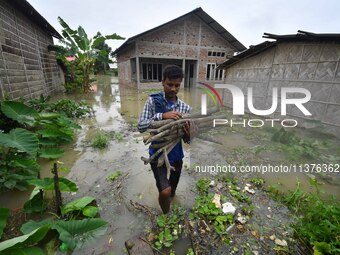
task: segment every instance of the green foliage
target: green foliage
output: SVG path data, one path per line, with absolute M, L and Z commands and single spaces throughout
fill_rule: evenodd
M 259 178 L 253 178 L 249 181 L 258 187 L 262 187 L 263 186 L 265 181 L 263 180 L 265 179 Z
M 46 206 L 43 199 L 43 191 L 39 189 L 36 187 L 31 193 L 29 199 L 24 205 L 23 211 L 26 213 L 28 213 L 41 212 L 45 210 Z
M 106 74 L 106 73 L 109 68 L 109 63 L 113 63 L 113 62 L 109 57 L 110 54 L 112 49 L 104 41 L 100 42 L 98 42 L 98 44 L 93 47 L 98 50 L 98 56 L 96 59 L 94 67 L 94 73 L 96 74 L 101 73 Z M 98 33 L 94 36 L 94 39 L 98 38 L 102 36 L 100 32 L 96 32 Z
M 12 130 L 7 134 L 0 133 L 0 145 L 1 145 L 8 148 L 14 148 L 19 152 L 25 152 L 31 155 L 35 155 L 37 151 L 39 146 L 38 144 L 38 140 L 37 135 L 27 130 L 21 128 L 17 128 Z
M 44 192 L 50 190 L 50 191 L 54 191 L 55 190 L 54 183 L 54 179 L 52 178 L 36 179 L 37 178 L 33 179 L 27 180 L 27 184 L 34 185 L 35 187 L 31 194 L 29 199 L 24 205 L 24 211 L 27 213 L 39 212 L 43 212 L 45 210 L 46 206 L 44 199 Z M 59 190 L 62 192 L 74 192 L 78 191 L 78 189 L 77 185 L 73 182 L 65 178 L 61 177 L 59 177 Z
M 6 225 L 7 218 L 9 217 L 10 211 L 8 208 L 0 208 L 0 240 L 4 229 Z
M 64 215 L 75 212 L 75 213 L 79 213 L 80 212 L 84 215 L 86 216 L 90 214 L 92 215 L 94 212 L 93 206 L 88 205 L 93 202 L 95 199 L 94 197 L 86 196 L 72 201 L 63 206 L 61 209 L 62 214 Z M 99 210 L 96 206 L 96 211 L 95 216 L 98 212 Z
M 159 215 L 156 219 L 156 223 L 158 231 L 159 231 L 156 239 L 154 244 L 157 249 L 162 249 L 160 248 L 166 247 L 168 248 L 172 246 L 174 241 L 178 239 L 178 238 L 182 233 L 182 224 L 184 220 L 185 210 L 182 208 L 175 206 L 174 205 L 171 212 L 167 214 L 163 214 Z
M 120 171 L 115 171 L 114 173 L 109 175 L 110 176 L 107 176 L 106 180 L 110 182 L 112 182 L 116 180 L 120 175 L 121 177 L 122 172 Z
M 50 97 L 44 97 L 42 94 L 39 99 L 33 99 L 28 102 L 28 105 L 35 109 L 36 111 L 41 112 L 48 112 L 64 114 L 66 116 L 70 118 L 77 118 L 86 116 L 92 113 L 92 108 L 84 101 L 76 102 L 72 100 L 68 99 L 61 99 L 55 102 L 52 103 L 48 101 L 50 101 Z
M 187 255 L 194 255 L 194 252 L 192 248 L 189 248 L 186 254 Z
M 36 186 L 38 189 L 47 190 L 54 190 L 54 179 L 52 178 L 45 178 L 43 179 L 33 179 L 26 181 L 29 183 L 28 184 Z M 79 190 L 78 189 L 77 185 L 73 182 L 65 178 L 61 177 L 59 177 L 59 188 L 61 192 L 76 192 Z
M 115 140 L 121 141 L 122 139 L 123 141 L 124 135 L 123 134 L 119 132 L 115 132 L 114 136 Z
M 0 190 L 17 188 L 23 191 L 27 185 L 27 180 L 36 178 L 39 170 L 39 166 L 37 162 L 38 157 L 52 159 L 60 158 L 64 152 L 58 148 L 61 144 L 73 141 L 74 129 L 81 127 L 68 118 L 58 113 L 44 112 L 39 112 L 28 106 L 20 102 L 10 101 L 5 101 L 1 103 L 1 114 L 11 119 L 17 123 L 12 129 L 6 128 L 7 133 L 0 133 Z
M 119 40 L 124 38 L 120 36 L 115 33 L 110 35 L 104 36 L 97 34 L 95 38 L 89 38 L 84 29 L 80 26 L 75 30 L 71 29 L 67 23 L 60 17 L 58 17 L 58 20 L 62 27 L 63 27 L 62 34 L 66 41 L 63 41 L 67 48 L 73 50 L 77 58 L 77 65 L 80 69 L 82 73 L 83 79 L 83 84 L 84 92 L 87 93 L 90 88 L 90 80 L 89 76 L 93 71 L 93 67 L 96 60 L 102 57 L 107 56 L 105 49 L 97 50 L 104 47 L 101 47 L 105 41 L 110 39 Z
M 19 250 L 26 249 L 31 246 L 35 245 L 41 240 L 45 237 L 50 228 L 50 226 L 49 225 L 45 225 L 33 230 L 33 231 L 22 236 L 17 237 L 4 241 L 0 243 L 0 250 L 1 254 L 17 254 L 19 253 L 14 253 Z M 35 248 L 35 250 L 36 250 L 40 248 Z
M 196 188 L 200 194 L 207 194 L 208 192 L 210 182 L 209 180 L 205 178 L 203 178 L 199 179 L 196 183 Z
M 76 102 L 72 100 L 68 99 L 61 99 L 56 102 L 51 104 L 50 109 L 50 111 L 55 112 L 62 113 L 66 115 L 67 117 L 72 118 L 77 118 L 89 115 L 92 111 L 92 108 L 84 101 Z
M 226 227 L 229 223 L 229 225 L 233 223 L 233 215 L 231 214 L 224 214 L 221 208 L 217 208 L 215 204 L 216 203 L 211 202 L 213 201 L 214 194 L 210 193 L 208 195 L 198 196 L 196 198 L 196 203 L 194 207 L 193 208 L 193 216 L 206 221 L 206 222 L 210 222 L 214 225 L 216 233 L 221 236 L 222 240 L 227 235 L 226 231 Z
M 338 254 L 340 251 L 339 235 L 340 231 L 340 203 L 334 199 L 330 200 L 324 201 L 316 194 L 306 192 L 299 188 L 299 182 L 296 189 L 285 194 L 284 194 L 276 190 L 274 190 L 275 197 L 286 204 L 290 209 L 294 211 L 296 222 L 292 225 L 295 231 L 295 234 L 298 238 L 303 240 L 310 244 L 314 249 L 314 254 Z M 318 192 L 318 184 L 315 179 L 311 180 L 311 184 L 317 188 L 317 194 Z
M 64 152 L 61 149 L 57 148 L 47 148 L 40 150 L 40 156 L 41 158 L 52 159 L 57 159 L 63 156 Z
M 292 132 L 287 131 L 283 128 L 281 128 L 281 129 L 275 132 L 272 136 L 271 140 L 277 142 L 284 144 L 280 147 L 287 152 L 290 159 L 291 160 L 297 161 L 303 159 L 314 159 L 319 158 L 320 154 L 319 150 L 318 150 L 321 144 L 317 141 L 305 140 L 298 137 Z
M 20 123 L 21 124 L 26 124 L 33 127 L 35 119 L 37 119 L 39 113 L 32 108 L 22 103 L 14 101 L 4 101 L 2 102 L 1 103 L 1 110 L 5 116 Z
M 59 233 L 59 239 L 67 245 L 71 250 L 83 248 L 105 234 L 108 227 L 108 223 L 103 220 L 99 219 L 85 219 L 81 220 L 59 221 L 55 224 L 55 228 Z
M 110 139 L 110 137 L 105 133 L 101 131 L 98 131 L 95 135 L 91 141 L 91 145 L 92 147 L 102 149 L 107 147 L 109 143 Z
M 90 219 L 76 220 L 64 221 L 62 220 L 54 221 L 47 219 L 40 222 L 36 222 L 31 220 L 21 226 L 21 230 L 24 235 L 1 242 L 0 247 L 1 254 L 44 254 L 42 253 L 19 253 L 18 250 L 25 252 L 29 252 L 30 246 L 36 244 L 46 236 L 47 232 L 53 229 L 57 230 L 60 239 L 65 245 L 67 249 L 71 250 L 83 248 L 101 236 L 104 235 L 107 229 L 107 222 L 100 219 Z M 41 249 L 33 247 L 36 249 Z

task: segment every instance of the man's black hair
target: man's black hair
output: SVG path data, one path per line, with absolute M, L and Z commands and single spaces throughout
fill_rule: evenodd
M 169 65 L 165 67 L 163 71 L 163 80 L 166 80 L 167 77 L 169 80 L 182 79 L 183 79 L 183 75 L 184 76 L 182 68 L 178 67 L 180 66 L 173 65 Z

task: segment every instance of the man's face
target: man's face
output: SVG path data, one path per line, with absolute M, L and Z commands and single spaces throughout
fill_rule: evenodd
M 167 78 L 161 82 L 164 88 L 165 95 L 170 98 L 176 97 L 176 96 L 179 91 L 182 80 L 181 78 L 170 80 Z

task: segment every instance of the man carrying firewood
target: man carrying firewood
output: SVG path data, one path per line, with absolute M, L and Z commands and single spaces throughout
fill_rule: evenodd
M 177 97 L 183 77 L 183 72 L 181 68 L 174 65 L 164 67 L 162 80 L 163 92 L 152 93 L 145 104 L 138 123 L 138 128 L 141 133 L 147 130 L 152 122 L 170 119 L 177 120 L 182 119 L 183 115 L 190 112 L 191 107 Z M 172 149 L 168 151 L 167 158 L 171 166 L 170 176 L 168 180 L 167 175 L 167 168 L 165 163 L 158 167 L 156 156 L 150 163 L 156 182 L 159 193 L 159 204 L 164 214 L 170 211 L 170 197 L 174 196 L 180 177 L 182 168 L 184 153 L 183 155 L 182 141 L 180 140 Z M 183 139 L 186 143 L 190 141 L 190 122 L 187 122 L 183 127 L 184 134 Z M 152 146 L 150 146 L 149 151 L 150 157 L 156 153 L 156 149 Z M 197 131 L 195 127 L 194 130 L 191 130 L 192 134 Z M 152 142 L 153 145 L 158 142 Z

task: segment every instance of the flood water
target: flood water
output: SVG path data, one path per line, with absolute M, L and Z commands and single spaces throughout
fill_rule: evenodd
M 158 194 L 155 184 L 154 178 L 149 165 L 144 165 L 139 157 L 148 155 L 147 147 L 143 144 L 142 135 L 135 129 L 138 117 L 150 92 L 143 92 L 132 89 L 120 87 L 116 77 L 98 76 L 93 88 L 95 90 L 87 95 L 63 95 L 62 97 L 78 100 L 84 99 L 94 108 L 95 116 L 88 118 L 80 119 L 79 123 L 82 127 L 74 144 L 64 147 L 65 155 L 59 159 L 69 171 L 60 173 L 75 182 L 79 187 L 79 191 L 75 194 L 65 194 L 65 201 L 88 195 L 96 197 L 97 204 L 101 209 L 100 216 L 111 224 L 106 235 L 85 251 L 78 251 L 73 254 L 106 254 L 110 251 L 114 254 L 124 254 L 124 242 L 130 238 L 139 234 L 150 227 L 150 221 L 147 215 L 133 208 L 130 201 L 138 203 L 161 212 L 158 203 Z M 229 132 L 220 133 L 215 136 L 223 145 L 217 145 L 197 140 L 194 144 L 195 148 L 191 149 L 185 145 L 185 155 L 184 163 L 189 167 L 194 155 L 201 159 L 202 164 L 214 163 L 227 164 L 231 154 L 238 148 L 252 148 L 257 146 L 256 142 L 243 133 Z M 177 204 L 186 208 L 190 208 L 194 205 L 195 189 L 195 180 L 189 171 L 183 170 L 181 179 L 173 203 Z M 283 190 L 295 188 L 298 179 L 305 188 L 309 190 L 308 181 L 310 176 L 303 174 L 267 174 L 258 177 L 265 178 L 268 184 L 274 184 L 279 181 Z M 108 147 L 102 150 L 92 148 L 89 144 L 92 137 L 100 130 L 122 134 L 123 140 L 112 139 Z M 20 192 L 12 191 L 0 195 L 0 204 L 5 207 L 12 208 L 22 207 L 30 192 Z M 325 178 L 323 188 L 327 196 L 331 195 L 340 196 L 340 187 L 337 183 L 339 175 L 332 176 L 331 181 Z M 121 184 L 120 200 L 116 196 L 117 188 L 114 183 L 108 182 L 105 178 L 116 171 L 121 171 L 126 177 Z M 274 164 L 285 160 L 284 155 L 277 151 L 265 151 L 260 155 Z M 182 89 L 178 96 L 190 104 L 196 92 Z M 50 170 L 53 162 L 45 160 L 42 164 L 42 177 L 51 176 Z M 182 247 L 187 244 L 181 244 L 176 247 L 178 254 L 185 254 Z

